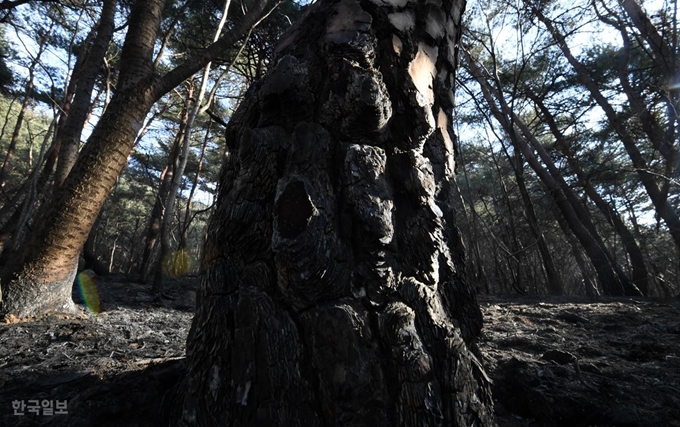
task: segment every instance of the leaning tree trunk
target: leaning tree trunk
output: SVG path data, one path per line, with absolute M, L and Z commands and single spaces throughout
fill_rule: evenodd
M 73 170 L 74 177 L 66 180 L 64 185 L 55 195 L 55 200 L 37 221 L 38 225 L 34 232 L 41 239 L 33 239 L 31 243 L 20 249 L 9 261 L 2 277 L 2 313 L 20 318 L 48 312 L 75 312 L 75 306 L 71 298 L 72 285 L 75 277 L 78 257 L 98 214 L 101 206 L 112 189 L 127 160 L 132 144 L 124 145 L 134 138 L 154 100 L 148 91 L 138 91 L 134 96 L 129 94 L 120 96 L 111 103 L 111 112 L 101 119 L 108 119 L 96 127 L 90 140 L 91 146 L 83 148 L 82 159 Z M 127 104 L 127 99 L 134 99 L 132 104 Z
M 149 111 L 156 101 L 240 39 L 261 20 L 270 6 L 270 0 L 260 0 L 252 3 L 247 13 L 218 41 L 206 48 L 186 58 L 185 62 L 160 77 L 154 71 L 152 58 L 154 54 L 160 20 L 165 0 L 136 0 L 133 5 L 128 19 L 128 30 L 121 54 L 121 65 L 116 92 L 66 180 L 45 210 L 29 242 L 15 255 L 1 274 L 0 315 L 20 317 L 37 316 L 52 312 L 74 312 L 75 306 L 70 296 L 79 253 L 99 212 L 125 165 Z
M 470 349 L 482 323 L 474 292 L 465 280 L 463 249 L 452 211 L 454 137 L 451 132 L 452 90 L 463 1 L 424 2 L 353 0 L 322 0 L 311 7 L 302 22 L 286 35 L 277 49 L 277 61 L 271 72 L 251 89 L 226 130 L 231 154 L 222 171 L 219 197 L 206 242 L 203 281 L 199 291 L 197 312 L 188 341 L 188 369 L 172 414 L 174 425 L 283 426 L 491 426 L 493 421 L 488 379 Z

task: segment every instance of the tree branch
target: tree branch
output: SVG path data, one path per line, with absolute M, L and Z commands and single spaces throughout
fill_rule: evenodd
M 275 0 L 258 0 L 243 18 L 239 19 L 233 29 L 205 49 L 188 57 L 185 62 L 175 68 L 160 78 L 155 87 L 155 95 L 159 97 L 166 93 L 186 79 L 200 70 L 209 62 L 213 60 L 228 48 L 234 44 L 246 34 L 260 23 L 278 6 L 279 2 Z M 268 10 L 266 9 L 271 5 L 273 6 Z

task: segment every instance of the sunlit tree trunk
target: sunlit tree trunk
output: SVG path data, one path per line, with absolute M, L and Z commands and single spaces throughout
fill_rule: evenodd
M 202 106 L 203 100 L 207 89 L 211 66 L 210 61 L 203 70 L 197 94 L 194 100 L 192 84 L 190 97 L 194 102 L 189 110 L 185 130 L 183 135 L 179 159 L 174 172 L 169 193 L 164 208 L 161 231 L 161 248 L 159 260 L 154 277 L 152 292 L 155 296 L 163 295 L 164 287 L 164 280 L 166 261 L 171 255 L 170 233 L 171 223 L 176 201 L 190 152 L 192 134 L 195 121 Z M 213 42 L 219 39 L 226 21 L 231 0 L 224 0 L 221 19 L 214 33 Z M 180 254 L 181 262 L 185 263 L 185 259 Z
M 159 261 L 154 255 L 158 245 L 159 238 L 162 239 L 163 227 L 163 220 L 165 216 L 167 201 L 172 188 L 173 177 L 178 167 L 181 148 L 181 143 L 185 132 L 189 114 L 190 102 L 193 92 L 193 82 L 190 82 L 185 98 L 178 129 L 169 153 L 167 163 L 160 175 L 157 193 L 150 215 L 146 232 L 143 242 L 144 249 L 139 269 L 140 278 L 143 282 L 147 282 L 150 276 L 153 278 L 155 273 L 157 264 L 162 263 L 163 254 L 161 253 Z M 156 258 L 157 262 L 153 263 Z
M 648 165 L 637 144 L 636 138 L 629 132 L 626 125 L 592 78 L 584 65 L 578 61 L 567 44 L 564 36 L 546 16 L 535 6 L 528 4 L 535 16 L 545 25 L 570 64 L 576 72 L 583 84 L 603 111 L 608 121 L 619 137 L 637 173 L 640 180 L 651 200 L 657 214 L 663 219 L 676 246 L 680 251 L 680 216 L 676 208 L 670 204 L 668 200 L 660 189 L 656 181 L 656 177 L 650 170 Z
M 162 76 L 156 74 L 153 65 L 153 56 L 160 21 L 165 2 L 161 0 L 138 0 L 133 4 L 128 23 L 128 31 L 121 55 L 121 67 L 116 91 L 107 110 L 99 121 L 67 179 L 56 193 L 38 221 L 31 239 L 12 259 L 2 273 L 2 307 L 0 311 L 7 316 L 25 317 L 54 311 L 73 312 L 74 304 L 71 298 L 71 291 L 79 254 L 101 208 L 126 164 L 135 142 L 135 138 L 142 127 L 146 116 L 155 102 L 241 38 L 261 19 L 269 4 L 266 0 L 253 2 L 248 11 L 224 37 L 204 50 L 188 57 L 186 61 Z
M 81 70 L 79 71 L 78 82 L 75 89 L 74 97 L 70 110 L 60 134 L 61 142 L 56 172 L 55 182 L 57 186 L 61 186 L 77 159 L 81 135 L 90 108 L 92 93 L 96 80 L 104 63 L 104 58 L 113 35 L 115 15 L 117 0 L 104 0 L 103 5 L 94 40 L 81 54 L 85 56 Z
M 202 145 L 200 154 L 197 161 L 197 169 L 192 182 L 188 197 L 183 220 L 181 224 L 180 240 L 178 246 L 180 250 L 187 249 L 189 229 L 194 218 L 195 214 L 192 216 L 192 208 L 193 200 L 197 190 L 209 141 L 211 136 L 212 120 L 209 120 L 208 124 Z
M 222 168 L 216 210 L 211 221 L 203 260 L 205 271 L 199 293 L 197 311 L 188 341 L 188 373 L 168 416 L 174 425 L 305 426 L 493 426 L 489 383 L 470 347 L 481 326 L 480 312 L 464 273 L 464 251 L 452 212 L 454 138 L 451 127 L 452 96 L 462 1 L 446 0 L 434 4 L 361 0 L 321 1 L 311 6 L 306 16 L 279 44 L 274 69 L 252 87 L 227 127 L 228 160 Z

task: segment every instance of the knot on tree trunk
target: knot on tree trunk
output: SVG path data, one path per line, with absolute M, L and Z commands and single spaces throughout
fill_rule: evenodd
M 285 239 L 292 239 L 298 236 L 304 232 L 315 210 L 307 193 L 303 181 L 295 180 L 288 183 L 283 191 L 276 200 L 275 211 L 275 215 L 276 229 L 281 237 Z

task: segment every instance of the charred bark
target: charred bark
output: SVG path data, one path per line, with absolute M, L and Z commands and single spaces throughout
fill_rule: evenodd
M 321 1 L 310 7 L 304 19 L 279 43 L 277 63 L 265 78 L 253 86 L 229 124 L 226 137 L 231 151 L 221 173 L 219 194 L 204 253 L 204 277 L 199 291 L 197 312 L 188 341 L 188 371 L 170 416 L 175 425 L 286 426 L 364 426 L 368 425 L 431 426 L 493 426 L 489 382 L 471 348 L 482 323 L 475 295 L 465 278 L 463 247 L 454 220 L 452 205 L 454 138 L 449 124 L 462 1 L 446 0 L 439 3 L 359 0 Z

